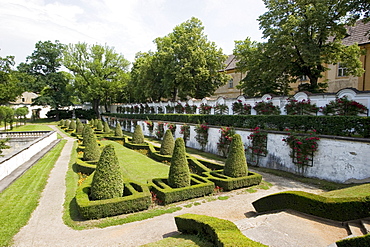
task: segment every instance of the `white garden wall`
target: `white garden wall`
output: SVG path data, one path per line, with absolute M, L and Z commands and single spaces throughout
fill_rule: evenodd
M 282 132 L 268 133 L 267 145 L 268 153 L 266 157 L 260 157 L 259 162 L 259 166 L 286 171 L 303 175 L 307 177 L 318 178 L 336 182 L 345 183 L 370 181 L 370 140 L 343 137 L 334 139 L 330 138 L 320 137 L 319 147 L 314 157 L 312 167 L 306 167 L 305 171 L 301 172 L 293 162 L 290 156 L 290 147 L 281 140 L 288 135 Z M 207 146 L 205 147 L 205 151 L 218 155 L 217 145 L 220 135 L 220 127 L 211 126 L 209 130 L 209 137 Z M 191 125 L 190 140 L 186 143 L 188 147 L 199 149 L 201 148 L 195 138 L 196 134 L 195 125 Z M 237 129 L 236 133 L 241 135 L 243 141 L 246 147 L 249 146 L 248 136 L 253 132 L 242 129 Z M 142 125 L 144 135 L 149 136 L 156 136 L 152 133 L 150 133 L 148 128 L 144 121 L 138 121 L 138 124 Z M 182 137 L 180 133 L 181 124 L 179 122 L 176 129 L 175 138 Z M 247 153 L 247 159 L 251 165 L 253 162 Z M 134 127 L 133 124 L 131 130 L 126 129 L 126 131 L 133 132 Z M 154 122 L 154 132 L 157 126 L 157 122 Z

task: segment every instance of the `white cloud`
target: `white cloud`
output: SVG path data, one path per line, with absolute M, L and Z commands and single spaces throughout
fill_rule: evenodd
M 224 49 L 224 52 L 230 54 L 234 46 L 234 40 L 244 39 L 249 35 L 255 40 L 260 40 L 261 33 L 258 29 L 256 18 L 264 12 L 262 0 L 169 0 L 73 0 L 2 0 L 2 5 L 0 9 L 0 56 L 15 55 L 17 63 L 25 61 L 25 57 L 33 53 L 35 42 L 49 40 L 59 40 L 64 44 L 82 42 L 104 44 L 115 47 L 116 51 L 121 53 L 133 63 L 135 53 L 155 49 L 153 42 L 155 38 L 164 36 L 171 32 L 174 27 L 194 16 L 202 21 L 209 39 Z

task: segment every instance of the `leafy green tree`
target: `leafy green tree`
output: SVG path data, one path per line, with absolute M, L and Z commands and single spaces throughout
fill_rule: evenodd
M 139 81 L 136 94 L 134 89 L 130 89 L 134 95 L 138 95 L 143 85 L 144 93 L 143 97 L 154 99 L 160 99 L 160 97 L 170 98 L 175 101 L 178 98 L 184 99 L 188 96 L 198 98 L 202 98 L 212 95 L 217 88 L 226 83 L 228 76 L 224 73 L 220 72 L 224 67 L 223 61 L 227 60 L 221 49 L 217 48 L 214 42 L 210 42 L 204 32 L 204 28 L 200 20 L 194 17 L 189 20 L 175 27 L 171 33 L 164 37 L 160 37 L 154 40 L 158 50 L 155 53 L 139 54 L 136 59 L 133 70 L 133 78 L 132 85 Z M 158 89 L 160 91 L 153 90 L 153 88 Z
M 14 128 L 13 127 L 12 125 L 14 121 L 14 109 L 10 107 L 4 107 L 3 109 L 5 114 L 4 115 L 3 121 L 4 123 L 4 130 L 8 129 L 7 128 L 7 123 L 11 124 L 10 125 L 10 129 Z
M 175 143 L 172 133 L 170 129 L 167 129 L 164 136 L 161 146 L 160 150 L 160 154 L 165 155 L 172 155 L 174 151 L 174 147 Z
M 5 149 L 9 149 L 11 147 L 5 144 L 7 143 L 9 139 L 8 138 L 6 139 L 0 139 L 0 157 L 4 155 L 1 155 L 3 151 L 1 150 Z
M 64 71 L 60 71 L 62 65 L 61 63 L 64 49 L 64 45 L 56 41 L 54 43 L 50 41 L 38 41 L 35 46 L 35 50 L 31 55 L 27 57 L 27 63 L 22 63 L 18 66 L 18 70 L 26 73 L 34 77 L 35 81 L 32 83 L 24 82 L 25 90 L 35 92 L 40 94 L 33 102 L 34 105 L 47 105 L 56 110 L 57 112 L 57 120 L 59 120 L 59 108 L 72 105 L 72 98 L 73 92 L 71 82 L 73 78 L 72 75 Z
M 115 130 L 115 136 L 119 137 L 123 136 L 122 129 L 122 128 L 119 122 L 117 122 Z
M 26 117 L 29 112 L 29 108 L 26 106 L 22 106 L 24 107 L 17 107 L 19 108 L 15 109 L 15 113 L 14 113 L 16 117 L 20 120 L 23 119 L 23 122 L 25 125 L 26 121 Z
M 24 92 L 24 89 L 19 80 L 17 75 L 20 75 L 15 71 L 13 70 L 14 62 L 14 56 L 7 56 L 4 58 L 0 57 L 0 88 L 1 86 L 0 95 L 0 104 L 6 104 L 10 102 L 11 101 L 13 101 Z
M 169 172 L 168 181 L 169 185 L 174 188 L 179 188 L 183 187 L 190 186 L 190 173 L 187 160 L 186 157 L 186 152 L 184 140 L 181 138 L 177 138 L 175 142 L 175 145 L 172 158 Z
M 85 147 L 83 155 L 83 159 L 87 161 L 89 161 L 98 160 L 100 156 L 100 150 L 97 142 L 96 137 L 92 129 L 87 125 L 85 125 L 85 128 L 83 132 L 83 143 Z
M 101 200 L 114 198 L 123 196 L 124 185 L 122 172 L 113 146 L 112 144 L 108 144 L 103 150 L 100 158 L 97 164 L 96 169 L 93 175 L 93 178 L 91 186 L 91 198 L 94 200 Z
M 129 78 L 128 70 L 129 62 L 125 59 L 123 55 L 116 53 L 113 47 L 97 45 L 98 44 L 90 46 L 85 43 L 79 43 L 77 44 L 68 44 L 64 53 L 64 66 L 74 73 L 75 77 L 74 86 L 80 99 L 85 102 L 92 102 L 93 108 L 98 117 L 100 116 L 98 109 L 100 103 L 104 103 L 108 113 L 108 104 L 112 103 L 125 87 Z
M 142 129 L 140 125 L 136 125 L 134 131 L 132 139 L 132 142 L 136 144 L 141 144 L 145 142 L 144 136 L 142 130 Z
M 299 89 L 314 92 L 323 92 L 327 86 L 326 83 L 318 83 L 319 79 L 328 68 L 324 64 L 334 64 L 340 62 L 346 64 L 348 73 L 357 76 L 361 76 L 363 72 L 359 58 L 361 54 L 360 49 L 357 44 L 346 46 L 341 44 L 341 40 L 347 35 L 346 24 L 353 24 L 353 20 L 349 14 L 353 9 L 349 1 L 321 0 L 300 0 L 296 1 L 282 0 L 263 0 L 268 11 L 259 17 L 260 27 L 263 31 L 263 37 L 269 40 L 259 48 L 259 55 L 252 51 L 252 61 L 241 61 L 243 71 L 252 74 L 246 77 L 241 87 L 249 92 L 248 86 L 256 88 L 263 85 L 265 79 L 268 85 L 273 85 L 274 80 L 280 84 L 284 77 L 290 82 L 294 82 L 305 76 L 309 78 L 309 84 L 302 84 Z M 240 56 L 244 52 L 237 46 L 235 54 L 243 60 L 246 56 Z M 253 50 L 253 44 L 247 44 L 239 41 L 238 45 L 247 45 L 246 51 Z M 287 88 L 283 85 L 278 91 L 283 92 Z M 265 69 L 260 77 L 261 68 Z M 276 86 L 272 86 L 273 93 Z
M 245 155 L 244 151 L 244 147 L 243 143 L 239 134 L 235 134 L 233 137 L 230 147 L 230 149 L 229 153 L 225 162 L 224 173 L 225 175 L 236 178 L 236 177 L 240 177 L 247 176 L 248 174 L 248 169 Z

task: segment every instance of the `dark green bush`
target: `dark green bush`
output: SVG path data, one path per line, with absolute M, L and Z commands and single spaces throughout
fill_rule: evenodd
M 370 246 L 370 233 L 366 234 L 366 235 L 358 237 L 350 238 L 343 239 L 335 243 L 339 247 L 361 247 Z
M 69 130 L 76 130 L 77 124 L 76 126 L 76 121 L 72 120 L 70 123 L 69 128 Z
M 291 209 L 308 214 L 338 221 L 346 221 L 369 217 L 370 217 L 370 197 L 360 197 L 338 198 L 330 198 L 305 192 L 297 191 L 288 191 L 266 196 L 252 203 L 257 212 L 263 212 L 287 209 Z
M 119 122 L 117 122 L 115 130 L 115 136 L 119 137 L 123 136 L 122 129 L 122 128 Z
M 59 126 L 63 127 L 65 123 L 65 120 L 63 119 L 59 121 L 58 126 Z
M 64 124 L 64 126 L 68 131 L 71 121 L 67 119 Z
M 160 153 L 162 155 L 171 155 L 173 154 L 175 142 L 172 133 L 170 129 L 166 130 L 161 146 Z
M 239 134 L 235 134 L 233 137 L 230 147 L 230 150 L 227 156 L 227 158 L 225 162 L 224 173 L 226 175 L 234 178 L 247 176 L 248 172 L 248 169 L 245 155 L 244 151 L 244 147 L 243 143 Z
M 71 119 L 73 116 L 73 110 L 76 118 L 85 119 L 91 119 L 95 117 L 96 115 L 94 111 L 95 110 L 86 110 L 79 108 L 72 110 L 51 110 L 45 114 L 49 118 L 56 118 L 59 113 L 59 119 Z
M 145 143 L 145 141 L 142 129 L 140 125 L 136 125 L 134 131 L 132 139 L 132 143 L 136 144 L 140 144 Z
M 103 127 L 102 120 L 97 120 L 96 129 L 98 131 L 102 131 L 103 129 Z
M 87 162 L 80 159 L 76 159 L 75 167 L 76 171 L 81 173 L 84 174 L 89 175 L 93 173 L 95 171 L 96 167 L 96 163 L 94 162 Z
M 98 200 L 109 199 L 122 196 L 124 187 L 121 168 L 119 165 L 118 161 L 113 145 L 109 144 L 103 150 L 98 163 L 97 163 L 91 186 L 91 198 L 94 200 Z
M 76 132 L 76 134 L 81 135 L 83 131 L 84 127 L 84 123 L 83 125 L 80 121 L 77 121 Z
M 175 142 L 175 145 L 171 161 L 171 164 L 169 172 L 169 176 L 168 181 L 170 186 L 174 188 L 178 188 L 185 187 L 190 185 L 190 173 L 186 156 L 185 144 L 182 138 L 177 138 Z
M 91 130 L 90 126 L 86 125 L 84 130 L 83 133 L 83 144 L 85 147 L 83 157 L 84 160 L 87 161 L 98 160 L 100 156 L 100 150 L 94 134 L 92 128 Z
M 222 188 L 223 190 L 228 191 L 241 188 L 249 187 L 255 185 L 259 185 L 262 180 L 262 176 L 259 174 L 251 172 L 249 172 L 247 176 L 234 178 L 226 176 L 223 174 L 222 170 L 217 170 L 219 171 L 206 172 L 205 171 L 204 176 L 209 180 L 213 182 L 218 186 Z
M 195 234 L 205 238 L 216 246 L 227 246 L 231 247 L 236 246 L 261 247 L 266 245 L 254 241 L 248 238 L 242 234 L 235 224 L 227 220 L 217 218 L 208 216 L 192 214 L 185 214 L 175 217 L 175 222 L 179 231 L 185 234 Z
M 110 199 L 102 200 L 98 200 L 92 201 L 89 197 L 92 179 L 92 176 L 89 176 L 77 190 L 76 193 L 76 201 L 79 211 L 83 218 L 88 219 L 95 219 L 123 214 L 148 209 L 151 204 L 151 195 L 149 190 L 147 186 L 134 183 L 135 182 L 128 181 L 124 183 L 124 188 L 123 197 L 118 197 Z
M 148 117 L 153 121 L 164 121 L 196 124 L 205 122 L 209 125 L 236 127 L 253 129 L 251 128 L 259 127 L 268 130 L 275 130 L 282 131 L 285 129 L 289 129 L 293 131 L 309 131 L 315 129 L 318 134 L 327 135 L 336 135 L 340 136 L 357 135 L 364 137 L 370 137 L 370 117 L 346 116 L 333 116 L 283 115 L 271 115 L 267 116 L 261 115 L 213 115 L 191 114 L 110 114 L 106 114 L 106 115 L 132 119 L 144 120 Z
M 182 201 L 203 196 L 213 193 L 215 187 L 214 183 L 202 177 L 195 174 L 191 174 L 190 181 L 191 181 L 190 186 L 179 188 L 174 188 L 169 185 L 168 179 L 164 178 L 158 178 L 148 181 L 149 186 L 150 184 L 151 189 L 160 203 L 166 205 L 175 202 Z

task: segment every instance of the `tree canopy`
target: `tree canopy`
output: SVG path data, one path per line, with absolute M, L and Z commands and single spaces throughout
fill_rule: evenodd
M 85 43 L 79 43 L 75 44 L 70 44 L 65 48 L 63 65 L 75 74 L 75 79 L 74 86 L 79 98 L 84 102 L 92 102 L 94 110 L 99 117 L 98 107 L 101 103 L 105 103 L 107 112 L 107 104 L 114 100 L 124 88 L 129 78 L 128 70 L 129 62 L 125 59 L 123 55 L 116 53 L 113 47 L 98 45 L 89 45 Z
M 0 104 L 6 104 L 10 101 L 13 101 L 24 92 L 23 88 L 18 78 L 20 74 L 13 70 L 14 62 L 14 56 L 7 56 L 4 58 L 0 57 L 0 88 L 1 86 L 0 95 Z
M 346 64 L 348 74 L 361 76 L 363 72 L 359 58 L 361 54 L 360 49 L 357 44 L 346 46 L 340 43 L 346 35 L 346 25 L 353 24 L 353 19 L 349 13 L 354 10 L 354 6 L 348 4 L 349 0 L 299 0 L 295 1 L 283 0 L 263 0 L 268 11 L 259 17 L 260 27 L 263 31 L 263 37 L 269 40 L 264 44 L 253 43 L 248 39 L 236 42 L 235 54 L 240 61 L 239 65 L 242 71 L 250 73 L 243 81 L 241 85 L 247 95 L 259 95 L 265 92 L 258 88 L 269 89 L 274 93 L 285 94 L 288 89 L 286 83 L 294 82 L 306 75 L 309 79 L 309 84 L 302 89 L 314 92 L 320 92 L 325 90 L 326 84 L 317 82 L 328 68 L 324 64 L 335 64 L 339 62 Z M 250 58 L 246 58 L 248 54 L 252 54 Z
M 157 52 L 139 53 L 134 64 L 132 72 L 133 76 L 131 85 L 143 88 L 144 93 L 144 97 L 157 100 L 161 97 L 168 98 L 175 100 L 179 98 L 184 99 L 188 96 L 198 98 L 203 98 L 212 95 L 216 89 L 226 83 L 228 76 L 224 73 L 220 72 L 224 67 L 224 62 L 226 58 L 221 49 L 218 48 L 214 42 L 210 42 L 204 32 L 204 28 L 200 20 L 194 17 L 189 20 L 175 27 L 171 33 L 163 37 L 156 38 L 154 42 L 157 48 Z M 135 88 L 130 90 L 136 95 Z M 160 94 L 155 90 L 152 88 L 159 89 Z

